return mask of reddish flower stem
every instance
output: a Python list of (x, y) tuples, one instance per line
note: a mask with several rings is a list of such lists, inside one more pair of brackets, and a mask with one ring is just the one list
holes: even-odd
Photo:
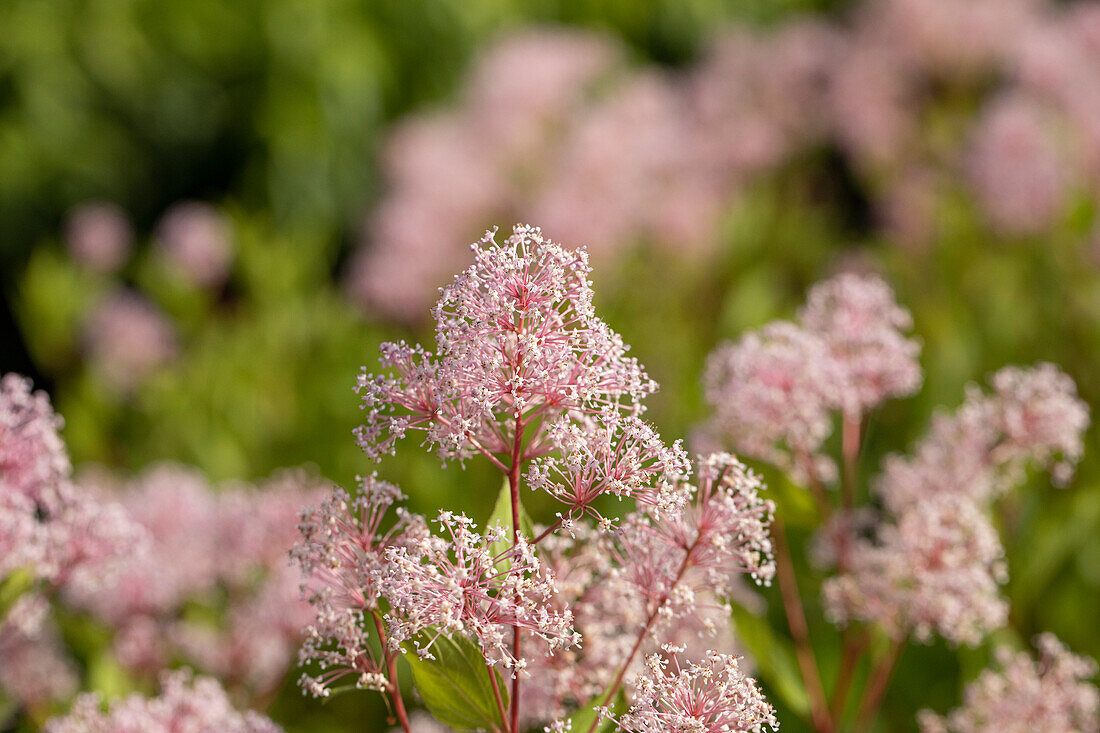
[(854, 637), (850, 629), (846, 627), (842, 632), (843, 654), (838, 676), (830, 701), (830, 712), (834, 727), (840, 727), (845, 709), (848, 695), (860, 655), (866, 647), (867, 639), (865, 634)]
[(392, 700), (395, 713), (404, 733), (411, 733), (410, 724), (398, 683), (398, 678), (396, 662), (396, 655), (391, 652), (386, 641), (385, 631), (381, 620), (377, 613), (373, 613), (372, 616), (375, 623), (383, 653), (390, 685), (390, 696)]
[(855, 731), (868, 731), (880, 707), (899, 657), (904, 647), (903, 641), (896, 640), (891, 642), (891, 646), (885, 656), (881, 658), (872, 670), (871, 674), (856, 716)]
[[(686, 571), (690, 566), (693, 554), (698, 542), (698, 536), (693, 544), (688, 548), (683, 561), (673, 582), (670, 587), (669, 592), (657, 603), (640, 632), (627, 658), (622, 665), (612, 685), (603, 696), (605, 706), (613, 698), (620, 688), (626, 673), (641, 647), (650, 629), (671, 592), (678, 584)], [(593, 733), (600, 721), (598, 715), (589, 728), (587, 733)]]
[(777, 514), (773, 521), (773, 531), (778, 580), (785, 613), (794, 643), (801, 675), (810, 703), (812, 722), (817, 733), (832, 733), (833, 726), (814, 652), (810, 643), (808, 629), (782, 521)]
[(850, 415), (846, 413), (842, 419), (842, 459), (843, 463), (842, 472), (841, 492), (842, 506), (846, 509), (850, 509), (854, 506), (857, 480), (858, 459), (861, 447), (861, 420), (859, 415)]
[[(511, 504), (513, 545), (518, 543), (520, 520), (520, 475), (523, 453), (523, 443), (524, 423), (521, 415), (517, 410), (511, 460), (508, 474)], [(511, 730), (515, 733), (519, 731), (519, 707), (520, 675), (518, 670), (513, 669), (513, 676), (511, 707)], [(518, 625), (513, 628), (513, 658), (519, 660), (521, 649), (521, 630)]]
[(498, 682), (497, 681), (495, 671), (491, 665), (486, 664), (486, 668), (488, 672), (496, 704), (502, 727), (504, 733), (509, 733), (508, 717), (504, 707)]
[(559, 528), (563, 523), (563, 519), (560, 518), (551, 525), (536, 537), (531, 543), (536, 545)]

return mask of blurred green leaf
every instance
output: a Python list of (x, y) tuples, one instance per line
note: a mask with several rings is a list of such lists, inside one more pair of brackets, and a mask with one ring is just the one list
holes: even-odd
[(21, 568), (11, 572), (0, 581), (0, 623), (5, 618), (7, 614), (23, 596), (34, 588), (36, 578), (29, 569)]
[(802, 683), (793, 646), (789, 641), (777, 635), (764, 617), (758, 616), (739, 606), (733, 606), (733, 614), (737, 635), (748, 649), (763, 678), (790, 709), (803, 716), (809, 713), (809, 702)]
[(620, 688), (611, 700), (610, 706), (606, 692), (590, 700), (575, 711), (568, 719), (571, 725), (570, 733), (587, 733), (591, 729), (593, 733), (607, 733), (616, 729), (614, 721), (606, 718), (593, 728), (599, 717), (595, 707), (608, 707), (614, 715), (618, 716), (625, 712), (627, 706), (624, 691)]

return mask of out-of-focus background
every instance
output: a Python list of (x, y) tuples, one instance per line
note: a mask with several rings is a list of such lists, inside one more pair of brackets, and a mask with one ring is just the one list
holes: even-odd
[[(662, 385), (647, 414), (668, 438), (687, 436), (705, 415), (699, 382), (705, 356), (719, 342), (775, 318), (790, 317), (812, 283), (842, 268), (881, 271), (912, 313), (924, 348), (925, 387), (916, 397), (887, 406), (872, 420), (863, 470), (869, 480), (883, 454), (909, 446), (938, 406), (957, 406), (967, 384), (1006, 364), (1058, 363), (1097, 413), (1100, 397), (1100, 4), (1078, 0), (546, 0), (5, 0), (0, 6), (0, 369), (25, 373), (52, 395), (74, 462), (134, 471), (161, 459), (194, 465), (214, 480), (260, 479), (279, 467), (305, 465), (343, 486), (374, 469), (351, 438), (358, 416), (354, 376), (388, 338), (432, 341), (428, 310), (440, 286), (469, 262), (468, 247), (488, 226), (530, 221), (558, 241), (591, 250), (598, 308)], [(1017, 498), (1007, 538), (1013, 627), (1025, 636), (1050, 629), (1078, 652), (1100, 658), (1100, 446), (1093, 428), (1076, 480), (1061, 491), (1039, 476)], [(988, 648), (956, 652), (936, 644), (911, 652), (885, 703), (898, 731), (913, 727), (913, 710), (955, 705), (961, 681), (986, 664)], [(499, 487), (478, 466), (444, 472), (411, 441), (380, 472), (401, 483), (418, 511), (453, 505), (483, 520)], [(382, 730), (380, 706), (366, 695), (348, 695), (324, 705), (300, 697), (292, 673), (268, 710), (291, 731)], [(771, 678), (764, 676), (786, 731), (802, 730)]]

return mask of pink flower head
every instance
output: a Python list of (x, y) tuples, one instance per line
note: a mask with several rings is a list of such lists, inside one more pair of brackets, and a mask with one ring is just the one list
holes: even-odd
[(521, 628), (544, 643), (549, 654), (579, 643), (571, 612), (550, 610), (548, 602), (555, 594), (554, 578), (543, 570), (533, 548), (522, 534), (514, 545), (509, 546), (506, 537), (508, 530), (498, 523), (481, 535), (467, 516), (441, 511), (437, 520), (447, 537), (427, 536), (406, 547), (391, 547), (386, 552), (389, 570), (382, 592), (392, 608), (386, 615), (392, 647), (399, 648), (410, 641), (421, 658), (432, 658), (431, 647), (439, 635), (461, 634), (474, 638), (488, 663), (506, 667), (514, 676), (525, 670), (528, 660), (512, 656), (510, 628)]
[(651, 426), (635, 416), (623, 416), (613, 410), (607, 410), (595, 419), (560, 419), (548, 429), (548, 438), (559, 450), (561, 454), (534, 459), (526, 477), (531, 488), (544, 490), (568, 506), (568, 522), (578, 515), (592, 515), (607, 529), (611, 523), (592, 506), (592, 502), (604, 493), (620, 498), (633, 498), (654, 513), (679, 511), (685, 498), (678, 482), (691, 471), (687, 457), (678, 440), (669, 448)]
[(46, 623), (43, 618), (23, 619), (27, 605), (42, 606), (30, 612), (36, 616), (49, 612), (44, 599), (38, 598), (28, 604), (22, 599), (0, 624), (0, 683), (0, 690), (23, 706), (29, 707), (67, 699), (79, 688), (79, 680), (75, 664), (69, 656), (55, 625)]
[(422, 430), (441, 458), (464, 458), (479, 452), (505, 473), (510, 469), (498, 456), (513, 453), (522, 439), (520, 463), (552, 453), (561, 454), (532, 468), (531, 482), (567, 502), (571, 513), (592, 513), (591, 501), (607, 491), (667, 509), (677, 504), (668, 477), (681, 473), (687, 463), (678, 444), (669, 449), (636, 415), (643, 411), (642, 399), (657, 388), (635, 359), (629, 358), (621, 338), (594, 314), (586, 252), (567, 250), (544, 238), (538, 229), (519, 225), (503, 244), (497, 244), (491, 231), (474, 249), (475, 263), (446, 288), (434, 310), (439, 355), (402, 344), (383, 344), (381, 362), (393, 371), (388, 375), (360, 375), (357, 389), (368, 418), (356, 432), (361, 446), (374, 458), (394, 451), (396, 441), (412, 429)]
[(992, 402), (993, 424), (1000, 437), (992, 453), (993, 464), (1005, 466), (1005, 472), (1010, 480), (1019, 481), (1021, 468), (1033, 463), (1050, 469), (1056, 482), (1063, 485), (1069, 481), (1084, 452), (1083, 436), (1089, 424), (1089, 409), (1087, 404), (1077, 396), (1076, 384), (1054, 364), (1041, 363), (1031, 368), (1005, 367), (994, 374), (990, 381), (993, 388)]
[(955, 413), (937, 415), (927, 436), (916, 445), (911, 457), (888, 456), (877, 489), (888, 507), (895, 512), (940, 493), (965, 495), (982, 505), (1023, 481), (1025, 468), (1035, 464), (1051, 470), (1057, 483), (1066, 484), (1083, 452), (1082, 437), (1089, 421), (1088, 406), (1078, 397), (1073, 380), (1051, 364), (1042, 363), (1032, 368), (1005, 367), (992, 376), (993, 394), (986, 394), (976, 387), (968, 389), (966, 400)]
[(854, 619), (878, 623), (897, 638), (909, 635), (926, 642), (935, 633), (954, 643), (975, 645), (990, 631), (1006, 623), (1008, 607), (999, 594), (999, 584), (1005, 581), (1003, 550), (996, 532), (984, 514), (966, 497), (941, 493), (902, 513), (893, 523), (881, 525), (874, 539), (856, 539), (848, 551), (848, 569), (838, 576), (825, 581), (822, 592), (830, 618), (841, 623)]
[(1046, 731), (1053, 733), (1097, 733), (1100, 729), (1100, 691), (1086, 680), (1096, 675), (1097, 665), (1093, 660), (1074, 655), (1050, 633), (1044, 633), (1035, 639), (1039, 659), (1033, 661), (1027, 653), (1014, 653), (1007, 648), (998, 648), (996, 668), (985, 670), (965, 688), (964, 705), (942, 718), (927, 710), (918, 715), (922, 733), (964, 733)]
[(154, 372), (172, 360), (178, 351), (175, 330), (165, 314), (142, 296), (128, 290), (120, 289), (108, 294), (95, 306), (84, 326), (84, 344), (94, 368), (113, 389), (124, 391), (132, 389)]
[[(128, 670), (151, 675), (179, 656), (203, 671), (232, 681), (232, 692), (261, 696), (277, 688), (296, 653), (303, 627), (311, 618), (310, 606), (299, 598), (298, 580), (286, 559), (295, 538), (298, 509), (318, 499), (321, 484), (303, 472), (282, 472), (259, 488), (237, 484), (213, 488), (200, 473), (170, 464), (153, 467), (118, 490), (127, 515), (147, 532), (151, 540), (146, 547), (133, 547), (114, 575), (95, 583), (67, 584), (66, 597), (71, 604), (89, 611), (115, 630), (115, 654)], [(217, 624), (183, 613), (193, 603), (216, 611)], [(85, 483), (110, 480), (91, 476)]]
[(19, 568), (29, 569), (37, 576), (57, 585), (92, 581), (108, 569), (111, 560), (140, 540), (140, 533), (117, 507), (73, 486), (71, 482), (71, 466), (65, 446), (58, 433), (63, 421), (53, 410), (44, 392), (32, 392), (30, 380), (8, 373), (0, 383), (0, 578)]
[(221, 285), (228, 275), (233, 254), (228, 221), (218, 210), (206, 203), (191, 201), (172, 205), (157, 225), (156, 244), (160, 253), (172, 270), (199, 287), (216, 287)]
[(806, 305), (800, 310), (799, 317), (804, 328), (823, 337), (844, 378), (844, 410), (854, 416), (866, 411), (888, 398), (910, 395), (918, 389), (922, 379), (918, 359), (920, 343), (903, 335), (913, 327), (910, 313), (896, 303), (891, 287), (879, 277), (844, 273), (816, 285), (809, 292)]
[(997, 229), (1008, 234), (1031, 234), (1048, 228), (1066, 208), (1074, 180), (1073, 161), (1063, 143), (1064, 133), (1042, 107), (1023, 95), (1016, 94), (994, 101), (978, 123), (969, 162), (969, 177), (979, 205)]
[(765, 489), (761, 479), (735, 457), (726, 453), (714, 453), (697, 460), (697, 487), (689, 487), (689, 502), (681, 514), (660, 519), (655, 524), (655, 529), (668, 544), (686, 557), (691, 566), (704, 576), (700, 585), (721, 596), (729, 596), (734, 590), (732, 584), (740, 575), (747, 575), (757, 584), (769, 585), (775, 572), (770, 535), (770, 523), (776, 507), (773, 501), (761, 498), (759, 492)]
[[(215, 588), (220, 557), (216, 536), (217, 500), (205, 478), (198, 471), (165, 464), (151, 468), (125, 486), (119, 496), (130, 518), (144, 528), (154, 540), (145, 552), (133, 552), (111, 582), (102, 585), (68, 589), (67, 599), (75, 605), (90, 611), (108, 624), (122, 627), (135, 617), (168, 615), (187, 600)], [(88, 483), (109, 481), (106, 476), (88, 478)]]
[(571, 137), (579, 112), (602, 93), (600, 82), (608, 81), (623, 55), (621, 46), (596, 33), (544, 28), (517, 34), (505, 34), (476, 61), (454, 108), (402, 120), (384, 146), (382, 163), (388, 191), (367, 221), (365, 241), (353, 260), (349, 285), (353, 295), (377, 313), (411, 322), (421, 320), (435, 293), (465, 261), (463, 244), (479, 234), (497, 217), (544, 209), (535, 201), (556, 161), (567, 158), (562, 148)]
[(269, 719), (252, 711), (242, 713), (234, 709), (217, 680), (200, 676), (192, 680), (189, 671), (164, 672), (161, 678), (162, 693), (154, 698), (143, 698), (136, 695), (113, 701), (106, 712), (101, 710), (102, 698), (94, 693), (80, 696), (68, 715), (51, 719), (45, 726), (46, 733), (177, 733), (184, 731), (191, 733), (280, 733), (282, 729)]
[(548, 655), (531, 655), (526, 671), (530, 678), (522, 687), (521, 714), (525, 727), (540, 726), (563, 716), (578, 703), (590, 700), (609, 686), (629, 653), (646, 618), (646, 611), (631, 588), (627, 587), (615, 573), (615, 564), (611, 553), (606, 550), (611, 537), (585, 522), (577, 522), (568, 533), (551, 534), (541, 541), (538, 549), (539, 559), (546, 571), (554, 576), (557, 592), (549, 601), (551, 608), (558, 611), (568, 610), (573, 613), (574, 627), (581, 636), (581, 643)]
[(817, 453), (832, 430), (831, 410), (840, 405), (845, 384), (843, 373), (835, 361), (825, 340), (815, 333), (787, 322), (774, 322), (732, 344), (721, 345), (709, 356), (704, 379), (707, 400), (715, 411), (709, 430), (731, 440), (735, 448), (747, 455), (788, 467), (801, 476), (830, 477), (836, 470), (829, 458)]
[(378, 611), (384, 575), (387, 571), (386, 548), (411, 544), (428, 534), (423, 517), (411, 514), (401, 507), (396, 508), (397, 521), (388, 527), (382, 527), (388, 510), (405, 497), (396, 486), (371, 476), (361, 480), (359, 495), (354, 499), (342, 490), (337, 490), (318, 506), (302, 511), (300, 525), (301, 539), (291, 553), (306, 579), (302, 587), (314, 611), (300, 655), (301, 664), (320, 663), (321, 673), (315, 676), (303, 675), (301, 685), (314, 696), (327, 696), (336, 681), (352, 674), (359, 688), (384, 690), (388, 684), (379, 661), (373, 653), (366, 618)]
[(648, 733), (652, 731), (688, 731), (700, 733), (758, 733), (766, 728), (777, 730), (779, 726), (772, 707), (765, 699), (754, 680), (743, 674), (735, 657), (712, 651), (707, 652), (702, 661), (682, 665), (679, 656), (683, 649), (668, 647), (666, 656), (655, 654), (646, 659), (646, 672), (636, 680), (633, 703), (624, 715), (614, 716), (604, 707), (600, 717), (613, 719), (620, 730), (630, 733)]
[(133, 231), (125, 212), (117, 205), (105, 202), (89, 202), (76, 207), (68, 214), (65, 225), (65, 242), (74, 259), (96, 272), (113, 273), (123, 265), (132, 247)]

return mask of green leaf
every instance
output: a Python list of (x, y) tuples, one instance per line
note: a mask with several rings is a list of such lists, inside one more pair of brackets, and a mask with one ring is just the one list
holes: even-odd
[[(485, 525), (486, 530), (493, 525), (498, 523), (507, 528), (511, 528), (512, 520), (510, 485), (506, 476), (492, 512)], [(521, 503), (519, 508), (520, 532), (530, 538), (534, 537), (533, 524)], [(508, 550), (512, 546), (509, 541), (490, 543), (489, 550), (495, 556)], [(510, 562), (506, 560), (501, 563), (505, 569), (510, 566)]]
[[(420, 659), (414, 651), (403, 654), (410, 666), (415, 684), (429, 712), (441, 723), (460, 730), (494, 729), (503, 727), (484, 659), (480, 651), (470, 640), (458, 635), (451, 637), (441, 635), (432, 643), (431, 651), (436, 659)], [(507, 690), (502, 676), (493, 668), (493, 672), (506, 710), (508, 703)]]
[(617, 716), (622, 714), (626, 708), (626, 699), (621, 687), (612, 700), (612, 704), (608, 705), (606, 701), (607, 697), (605, 693), (593, 698), (576, 710), (569, 718), (571, 725), (571, 733), (586, 733), (591, 729), (595, 733), (607, 733), (616, 729), (613, 721), (606, 719), (602, 720), (593, 728), (593, 723), (597, 722), (598, 716), (594, 708), (607, 706)]
[(755, 615), (743, 608), (734, 605), (733, 612), (738, 637), (746, 644), (761, 674), (787, 706), (800, 715), (806, 715), (809, 711), (809, 702), (802, 683), (793, 646), (788, 642), (775, 635), (765, 619)]
[(13, 608), (20, 598), (34, 587), (35, 578), (32, 572), (26, 569), (16, 569), (0, 581), (0, 620), (4, 619), (9, 611)]
[(120, 665), (112, 652), (106, 650), (91, 659), (88, 664), (87, 671), (87, 685), (90, 690), (101, 693), (107, 699), (124, 696), (138, 690), (139, 686), (137, 681), (132, 675)]

